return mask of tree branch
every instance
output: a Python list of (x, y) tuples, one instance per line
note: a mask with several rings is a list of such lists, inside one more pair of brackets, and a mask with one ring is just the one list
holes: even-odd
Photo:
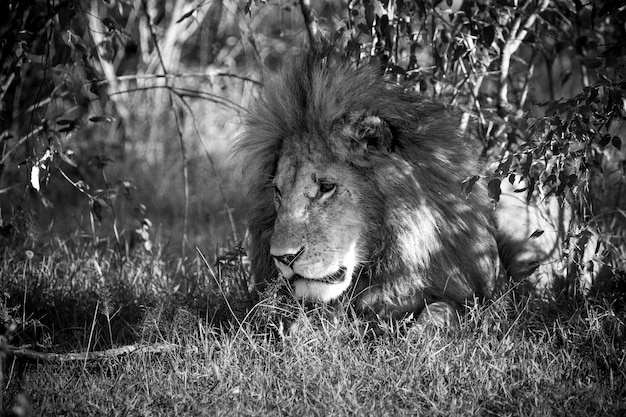
[(116, 357), (133, 353), (163, 353), (172, 352), (180, 346), (172, 344), (166, 343), (165, 344), (147, 345), (131, 345), (99, 351), (89, 352), (63, 353), (40, 352), (25, 348), (8, 346), (8, 355), (17, 358), (29, 360), (41, 361), (59, 363), (77, 361), (90, 361)]
[(321, 41), (319, 30), (317, 23), (312, 13), (310, 0), (300, 0), (301, 9), (308, 34), (310, 45), (312, 49), (316, 49), (320, 47)]
[(530, 14), (522, 24), (524, 17), (523, 15), (518, 16), (514, 23), (509, 37), (502, 51), (500, 76), (499, 80), (498, 103), (498, 112), (501, 117), (505, 117), (511, 110), (511, 106), (508, 100), (508, 79), (511, 57), (517, 50), (526, 36), (529, 30), (534, 24), (539, 14), (543, 12), (549, 4), (551, 0), (542, 0), (540, 5)]

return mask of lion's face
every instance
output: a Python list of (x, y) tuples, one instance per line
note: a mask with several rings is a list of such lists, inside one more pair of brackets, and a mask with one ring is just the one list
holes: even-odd
[(277, 212), (270, 243), (270, 252), (281, 274), (293, 282), (296, 295), (310, 299), (328, 301), (339, 296), (350, 285), (355, 268), (364, 258), (366, 249), (361, 244), (365, 232), (361, 196), (359, 189), (357, 173), (344, 163), (325, 155), (323, 150), (299, 154), (297, 149), (286, 149), (281, 155), (273, 182), (275, 207)]

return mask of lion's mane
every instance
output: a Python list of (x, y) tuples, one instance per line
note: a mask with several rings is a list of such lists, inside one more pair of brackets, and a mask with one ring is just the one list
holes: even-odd
[[(470, 299), (489, 295), (494, 289), (499, 263), (490, 206), (484, 187), (479, 180), (469, 195), (462, 192), (462, 182), (479, 171), (476, 145), (460, 135), (458, 118), (442, 106), (395, 84), (384, 81), (373, 66), (356, 67), (334, 53), (313, 53), (287, 63), (282, 71), (266, 80), (262, 94), (250, 110), (238, 148), (245, 156), (245, 172), (250, 181), (249, 253), (254, 277), (261, 283), (276, 276), (277, 270), (270, 255), (270, 242), (277, 213), (273, 201), (272, 183), (284, 145), (289, 141), (306, 139), (326, 149), (359, 174), (362, 195), (367, 197), (362, 209), (367, 221), (363, 238), (368, 249), (367, 260), (361, 265), (351, 293), (356, 295), (355, 304), (358, 308), (386, 317), (394, 317), (423, 309), (426, 305), (437, 302), (460, 304)], [(354, 114), (373, 114), (385, 122), (392, 134), (391, 142), (385, 151), (366, 154), (354, 151), (354, 144), (338, 138), (333, 132), (337, 125), (349, 123)], [(301, 150), (306, 153), (307, 143), (300, 143)]]

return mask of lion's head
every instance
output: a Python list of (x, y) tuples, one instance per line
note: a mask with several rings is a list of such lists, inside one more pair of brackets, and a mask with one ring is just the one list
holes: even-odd
[(315, 300), (328, 301), (348, 292), (359, 310), (387, 317), (421, 311), (427, 304), (440, 303), (451, 306), (492, 291), (497, 273), (498, 258), (490, 211), (483, 187), (478, 183), (469, 197), (461, 192), (461, 182), (477, 171), (474, 146), (459, 136), (456, 118), (444, 108), (396, 85), (384, 82), (372, 67), (357, 68), (331, 53), (312, 53), (287, 65), (281, 74), (267, 81), (262, 95), (250, 111), (246, 132), (238, 146), (246, 155), (247, 173), (252, 180), (250, 228), (252, 268), (257, 280), (271, 279), (279, 272), (293, 284), (296, 295)]

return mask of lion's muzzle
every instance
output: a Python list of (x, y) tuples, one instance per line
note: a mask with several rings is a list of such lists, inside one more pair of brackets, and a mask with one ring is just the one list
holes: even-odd
[(279, 263), (288, 266), (286, 267), (291, 267), (294, 262), (301, 256), (304, 251), (304, 247), (302, 247), (293, 253), (279, 254), (271, 254), (277, 264)]
[(350, 285), (353, 268), (340, 267), (335, 271), (326, 275), (314, 276), (305, 276), (299, 269), (298, 262), (301, 262), (306, 248), (302, 247), (297, 250), (277, 251), (274, 247), (271, 254), (274, 260), (274, 262), (282, 277), (288, 281), (293, 286), (296, 296), (311, 300), (315, 300), (327, 302), (339, 296)]

